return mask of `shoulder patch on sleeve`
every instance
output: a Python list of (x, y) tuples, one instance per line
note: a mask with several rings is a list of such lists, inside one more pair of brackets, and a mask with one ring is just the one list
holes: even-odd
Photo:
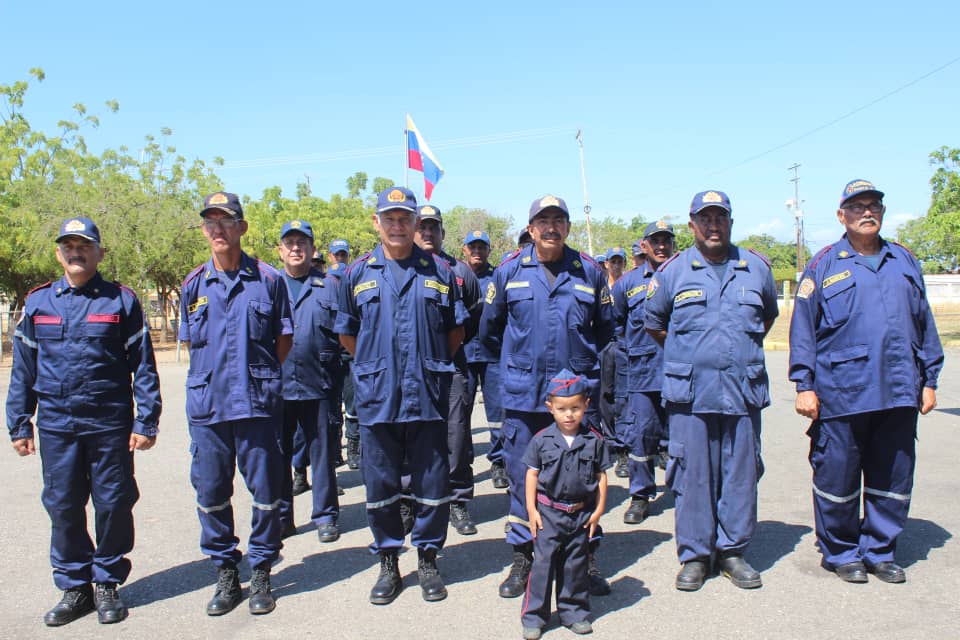
[(803, 278), (798, 288), (796, 296), (802, 299), (808, 299), (815, 290), (815, 286), (814, 280), (808, 276)]
[(493, 304), (496, 297), (497, 290), (496, 286), (491, 279), (487, 286), (485, 297), (485, 304)]

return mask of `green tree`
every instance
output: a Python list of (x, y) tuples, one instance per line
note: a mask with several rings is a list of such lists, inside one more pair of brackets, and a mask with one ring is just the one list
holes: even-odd
[(921, 262), (925, 273), (935, 273), (957, 269), (960, 250), (960, 148), (949, 148), (944, 146), (930, 154), (930, 162), (936, 169), (930, 181), (932, 192), (931, 206), (925, 216), (909, 221), (897, 229), (897, 239), (913, 251)]
[(442, 212), (445, 235), (444, 248), (446, 252), (459, 259), (463, 259), (462, 249), (464, 240), (469, 232), (476, 230), (486, 231), (491, 241), (491, 251), (489, 259), (492, 264), (497, 264), (502, 255), (516, 248), (516, 237), (510, 230), (511, 222), (508, 218), (494, 215), (481, 208), (468, 208), (460, 204), (447, 211)]

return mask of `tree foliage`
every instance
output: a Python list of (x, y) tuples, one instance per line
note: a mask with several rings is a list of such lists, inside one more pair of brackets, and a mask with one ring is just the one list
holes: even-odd
[(897, 239), (912, 250), (921, 262), (925, 273), (935, 273), (957, 270), (960, 251), (960, 148), (949, 148), (944, 146), (930, 154), (930, 162), (936, 169), (930, 181), (932, 192), (931, 206), (925, 216), (909, 221), (897, 229)]

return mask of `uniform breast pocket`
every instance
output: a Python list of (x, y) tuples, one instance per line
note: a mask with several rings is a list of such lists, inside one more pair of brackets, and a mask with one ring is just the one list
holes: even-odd
[(575, 325), (585, 331), (590, 324), (593, 317), (596, 300), (594, 293), (593, 288), (582, 285), (575, 285), (573, 293), (575, 304), (572, 310), (573, 315), (570, 319), (570, 324)]
[(645, 294), (642, 290), (626, 300), (627, 312), (627, 324), (629, 333), (642, 333), (644, 330), (644, 311), (643, 302), (645, 299)]
[(846, 322), (850, 317), (855, 303), (856, 291), (856, 282), (854, 278), (848, 275), (841, 280), (830, 280), (838, 276), (825, 277), (822, 292), (824, 303), (824, 316), (831, 326), (837, 326)]
[(763, 302), (760, 292), (747, 289), (741, 289), (738, 308), (741, 325), (744, 331), (748, 333), (763, 333), (764, 329), (763, 318)]
[(261, 301), (250, 301), (248, 308), (248, 330), (250, 339), (256, 341), (260, 341), (272, 336), (271, 326), (272, 306), (271, 302)]
[(318, 327), (332, 332), (336, 321), (337, 307), (336, 303), (318, 298), (315, 303), (314, 316), (315, 321)]
[(380, 292), (378, 287), (363, 290), (356, 294), (356, 302), (360, 315), (362, 328), (367, 329), (375, 330), (379, 322), (380, 296)]
[(595, 477), (597, 473), (597, 463), (595, 453), (591, 451), (582, 450), (578, 458), (578, 463), (580, 479), (586, 484), (588, 484), (595, 481)]
[(428, 325), (435, 331), (444, 332), (442, 309), (447, 305), (447, 296), (436, 289), (429, 287), (424, 287), (422, 294)]
[(674, 298), (673, 311), (670, 317), (670, 323), (676, 332), (681, 333), (693, 331), (701, 331), (705, 329), (707, 321), (706, 315), (707, 309), (707, 292), (703, 289), (688, 289), (679, 292)]
[(207, 342), (208, 326), (207, 317), (208, 319), (208, 307), (205, 305), (199, 309), (189, 314), (187, 319), (191, 348), (196, 348), (204, 346)]
[(39, 340), (62, 340), (64, 332), (63, 325), (61, 324), (35, 324), (34, 329), (35, 337)]
[(512, 283), (507, 283), (507, 288), (505, 294), (506, 302), (510, 318), (514, 321), (510, 325), (525, 325), (530, 323), (531, 315), (534, 310), (533, 300), (534, 296), (533, 289), (528, 285), (511, 287)]

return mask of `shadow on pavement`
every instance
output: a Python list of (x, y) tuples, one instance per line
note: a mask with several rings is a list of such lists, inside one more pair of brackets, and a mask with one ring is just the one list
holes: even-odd
[(474, 522), (478, 523), (500, 520), (505, 520), (509, 510), (509, 497), (505, 490), (492, 494), (486, 494), (476, 495), (468, 504), (468, 508), (473, 518)]
[(806, 525), (790, 524), (778, 521), (765, 520), (759, 522), (753, 541), (746, 554), (747, 559), (754, 568), (761, 573), (770, 569), (781, 559), (795, 550), (803, 536), (811, 532), (812, 528)]
[(595, 557), (602, 576), (611, 576), (634, 564), (640, 558), (649, 554), (660, 544), (673, 539), (671, 534), (643, 529), (642, 523), (639, 528), (629, 531), (605, 532)]
[(935, 411), (945, 413), (956, 416), (960, 416), (960, 408), (936, 408)]
[[(160, 571), (124, 585), (122, 589), (122, 596), (128, 607), (132, 608), (146, 605), (209, 587), (211, 591), (217, 580), (217, 571), (213, 562), (206, 558), (202, 558)], [(240, 566), (242, 572), (245, 563)]]
[(675, 507), (675, 498), (673, 492), (665, 486), (658, 486), (658, 494), (656, 500), (650, 502), (649, 507), (648, 517), (659, 515), (674, 507)]
[(439, 567), (445, 583), (450, 584), (470, 581), (482, 578), (492, 574), (497, 574), (512, 563), (513, 548), (505, 542), (503, 538), (493, 539), (481, 539), (445, 546), (442, 552)]
[[(302, 562), (289, 565), (271, 576), (271, 588), (278, 597), (317, 590), (351, 577), (379, 564), (379, 556), (370, 553), (366, 546), (337, 548), (312, 554), (303, 558)], [(405, 569), (402, 565), (409, 561), (409, 554), (402, 554), (401, 559), (401, 570)], [(416, 565), (416, 553), (412, 564)]]
[(934, 549), (943, 547), (948, 539), (952, 539), (952, 534), (932, 521), (915, 518), (909, 518), (898, 540), (896, 555), (897, 561), (903, 566), (910, 566), (921, 560), (927, 560), (929, 552)]
[(611, 593), (607, 596), (601, 597), (591, 596), (590, 601), (593, 619), (598, 620), (603, 616), (619, 610), (628, 608), (636, 604), (646, 597), (651, 595), (650, 590), (646, 588), (643, 581), (630, 576), (623, 576), (611, 582)]

